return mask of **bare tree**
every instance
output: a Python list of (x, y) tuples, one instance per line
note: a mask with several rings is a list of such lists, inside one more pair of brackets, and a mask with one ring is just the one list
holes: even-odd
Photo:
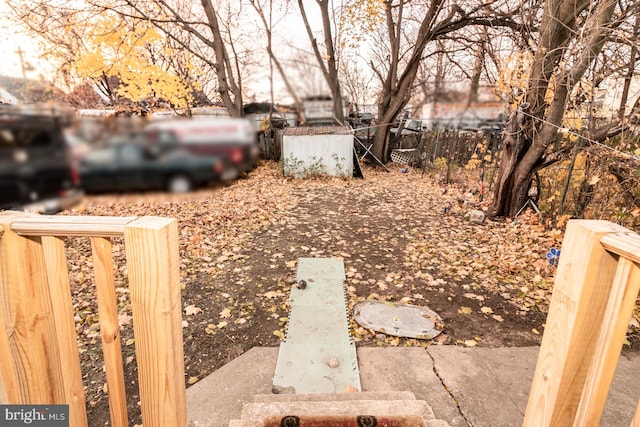
[(340, 61), (340, 73), (344, 88), (355, 108), (359, 109), (366, 104), (368, 99), (371, 99), (373, 90), (373, 76), (367, 73), (365, 69), (366, 65), (359, 61), (357, 57), (352, 57), (350, 60)]
[(523, 103), (511, 116), (505, 130), (502, 157), (493, 200), (488, 212), (492, 216), (514, 216), (526, 202), (533, 174), (557, 160), (567, 148), (556, 145), (558, 132), (561, 128), (565, 110), (574, 88), (599, 55), (606, 41), (613, 37), (613, 30), (626, 13), (618, 9), (616, 14), (617, 0), (604, 0), (593, 2), (586, 0), (546, 0), (540, 26), (539, 39), (531, 67), (528, 85)]
[[(425, 50), (429, 44), (470, 25), (504, 26), (519, 30), (523, 26), (511, 20), (512, 10), (518, 10), (519, 5), (478, 2), (467, 2), (463, 5), (445, 0), (429, 0), (422, 4), (405, 0), (385, 0), (386, 36), (390, 50), (383, 63), (372, 63), (371, 65), (382, 84), (382, 90), (379, 99), (378, 120), (381, 125), (375, 134), (373, 152), (379, 158), (387, 160), (388, 152), (388, 134), (392, 123), (409, 102), (417, 75)], [(403, 51), (403, 29), (405, 21), (420, 12), (419, 25), (409, 44), (410, 48), (407, 52)]]
[(636, 64), (640, 59), (640, 53), (638, 48), (638, 44), (640, 41), (640, 17), (636, 14), (630, 39), (630, 43), (628, 47), (630, 51), (627, 64), (627, 70), (624, 76), (624, 82), (619, 109), (618, 110), (618, 120), (624, 120), (627, 110), (627, 104), (629, 96), (629, 93), (632, 81), (635, 75)]
[[(290, 83), (289, 75), (284, 69), (279, 57), (274, 51), (273, 46), (273, 25), (272, 21), (273, 15), (273, 0), (268, 0), (268, 13), (265, 15), (265, 4), (258, 0), (249, 0), (251, 4), (257, 13), (266, 33), (267, 43), (266, 49), (269, 56), (270, 61), (275, 67), (286, 88), (288, 93), (292, 97), (294, 106), (299, 116), (304, 120), (304, 109), (295, 89), (291, 82)], [(273, 81), (271, 83), (273, 86)]]
[(320, 48), (311, 28), (304, 5), (303, 0), (298, 0), (299, 7), (312, 47), (315, 56), (324, 77), (330, 89), (334, 105), (334, 119), (339, 123), (344, 123), (344, 114), (343, 99), (338, 71), (338, 64), (336, 50), (334, 44), (329, 11), (329, 0), (316, 0), (320, 10), (320, 15), (322, 19), (325, 53), (324, 55), (321, 53)]

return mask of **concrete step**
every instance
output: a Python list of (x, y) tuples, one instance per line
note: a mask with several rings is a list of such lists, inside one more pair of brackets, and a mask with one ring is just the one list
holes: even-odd
[[(263, 421), (256, 419), (252, 420), (242, 419), (240, 420), (231, 420), (228, 427), (263, 427)], [(424, 427), (451, 427), (446, 421), (437, 419), (431, 420), (423, 420), (424, 424)]]
[(229, 427), (262, 427), (263, 425), (263, 421), (261, 420), (251, 420), (243, 419), (241, 420), (231, 420), (228, 426)]
[(343, 393), (329, 394), (325, 393), (319, 394), (260, 394), (255, 396), (254, 402), (290, 402), (307, 401), (311, 402), (326, 401), (369, 400), (378, 400), (382, 401), (393, 400), (415, 400), (415, 395), (409, 391), (382, 391), (378, 392), (363, 392)]
[(431, 420), (435, 419), (432, 409), (425, 401), (413, 400), (349, 400), (347, 401), (306, 401), (284, 402), (258, 402), (245, 404), (242, 410), (241, 419), (255, 420), (264, 418), (273, 415), (291, 415), (295, 414), (314, 415), (372, 415), (376, 416), (415, 415), (421, 416), (425, 420)]

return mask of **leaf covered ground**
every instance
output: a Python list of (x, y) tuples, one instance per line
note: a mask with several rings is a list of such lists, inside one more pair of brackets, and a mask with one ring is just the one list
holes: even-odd
[[(411, 170), (404, 174), (398, 166), (389, 172), (365, 168), (365, 179), (316, 178), (302, 181), (283, 177), (278, 163), (265, 162), (243, 179), (180, 196), (157, 194), (88, 196), (82, 206), (63, 214), (133, 216), (151, 215), (175, 217), (179, 223), (186, 385), (193, 384), (254, 346), (277, 346), (284, 334), (288, 312), (287, 299), (294, 281), (297, 260), (302, 257), (331, 257), (343, 259), (347, 276), (346, 287), (349, 306), (366, 299), (425, 305), (441, 315), (445, 330), (433, 342), (388, 336), (367, 330), (352, 321), (351, 330), (358, 346), (422, 346), (440, 344), (475, 346), (524, 346), (540, 344), (556, 267), (548, 263), (547, 252), (561, 247), (562, 231), (545, 229), (529, 211), (514, 220), (473, 224), (465, 217), (476, 199), (470, 190), (478, 186), (461, 178), (458, 183), (445, 186), (427, 175)], [(91, 270), (89, 241), (69, 239), (68, 252), (90, 425), (104, 425), (109, 417), (107, 395), (103, 371), (97, 309)], [(136, 370), (123, 243), (115, 238), (116, 281), (131, 423), (140, 423), (136, 383)], [(626, 349), (639, 350), (640, 336), (637, 318), (630, 325)]]

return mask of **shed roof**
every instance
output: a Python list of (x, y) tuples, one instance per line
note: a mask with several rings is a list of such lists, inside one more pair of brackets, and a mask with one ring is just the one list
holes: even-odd
[(314, 126), (312, 127), (289, 127), (284, 129), (283, 135), (288, 136), (301, 136), (324, 135), (353, 135), (353, 129), (348, 126)]

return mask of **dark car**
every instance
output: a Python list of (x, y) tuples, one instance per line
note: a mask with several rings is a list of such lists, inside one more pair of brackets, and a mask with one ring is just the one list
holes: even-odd
[(160, 139), (172, 138), (176, 141), (185, 149), (197, 155), (214, 155), (222, 157), (238, 174), (249, 172), (256, 166), (260, 153), (257, 137), (257, 129), (251, 121), (245, 118), (200, 118), (186, 119), (161, 120), (146, 126), (145, 132), (153, 138)]
[(9, 209), (51, 214), (70, 208), (82, 200), (83, 194), (79, 186), (79, 178), (71, 160), (62, 131), (63, 117), (59, 114), (45, 108), (6, 106), (0, 107), (0, 210)]
[(110, 144), (94, 149), (84, 156), (79, 168), (82, 185), (86, 192), (120, 192), (131, 191), (164, 190), (176, 193), (187, 192), (210, 183), (221, 180), (225, 167), (222, 159), (215, 156), (196, 156), (175, 146), (146, 145), (136, 141)]

